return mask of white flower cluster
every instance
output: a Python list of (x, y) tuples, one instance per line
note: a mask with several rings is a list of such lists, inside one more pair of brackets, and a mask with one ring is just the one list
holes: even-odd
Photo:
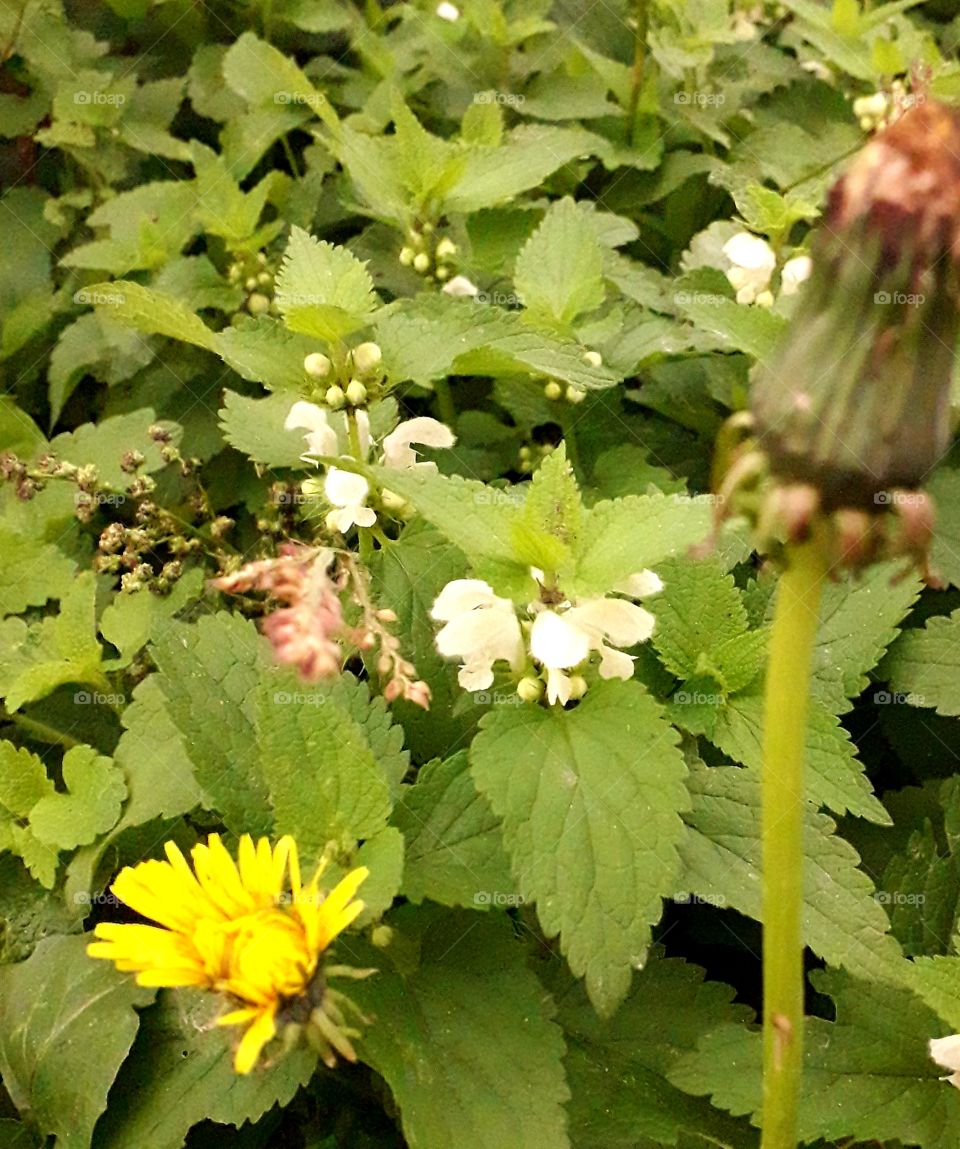
[[(773, 294), (768, 288), (777, 264), (777, 258), (771, 246), (763, 239), (749, 232), (738, 232), (725, 243), (722, 250), (731, 265), (726, 271), (727, 278), (736, 291), (737, 303), (755, 303), (761, 306), (771, 306), (775, 300)], [(787, 260), (782, 267), (780, 276), (781, 294), (789, 296), (795, 294), (803, 282), (809, 278), (812, 270), (812, 262), (808, 255), (800, 255)]]
[[(401, 423), (380, 442), (381, 454), (378, 461), (381, 465), (400, 470), (436, 470), (436, 463), (419, 460), (412, 444), (450, 449), (457, 439), (447, 425), (428, 417), (417, 417)], [(352, 526), (371, 527), (376, 521), (376, 512), (366, 504), (370, 489), (368, 480), (363, 476), (329, 464), (323, 485), (323, 492), (332, 508), (326, 518), (327, 527), (345, 534)], [(304, 429), (307, 451), (300, 457), (319, 466), (319, 458), (337, 457), (340, 453), (337, 433), (329, 422), (327, 411), (312, 402), (298, 401), (293, 405), (284, 423), (285, 430)], [(361, 456), (365, 459), (369, 456), (372, 446), (367, 412), (359, 409), (355, 414)]]
[[(662, 589), (661, 580), (652, 571), (641, 570), (614, 588), (610, 595), (554, 602), (554, 591), (545, 596), (549, 601), (528, 603), (526, 620), (519, 619), (513, 602), (497, 595), (487, 583), (478, 579), (458, 579), (446, 585), (433, 604), (430, 617), (445, 624), (435, 639), (441, 655), (462, 660), (457, 681), (468, 691), (486, 690), (493, 684), (495, 663), (504, 661), (518, 680), (517, 691), (525, 701), (534, 701), (546, 693), (547, 702), (564, 704), (583, 696), (588, 684), (579, 672), (594, 652), (599, 654), (598, 674), (604, 679), (629, 679), (633, 672), (633, 657), (624, 650), (650, 638), (654, 628), (654, 616), (631, 600), (651, 596)], [(542, 586), (543, 572), (533, 569), (531, 573)]]

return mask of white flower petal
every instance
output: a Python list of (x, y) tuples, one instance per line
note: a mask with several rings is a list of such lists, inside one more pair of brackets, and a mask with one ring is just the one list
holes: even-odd
[[(655, 617), (643, 608), (623, 599), (611, 598), (602, 598), (587, 601), (571, 609), (566, 616), (571, 624), (597, 640), (606, 638), (616, 646), (629, 647), (649, 639), (655, 626)], [(599, 649), (599, 643), (595, 641), (591, 645)]]
[(781, 272), (781, 289), (783, 294), (791, 295), (796, 293), (800, 285), (810, 277), (812, 270), (812, 261), (809, 256), (801, 255), (788, 260), (784, 265)]
[(722, 251), (734, 265), (752, 271), (767, 271), (769, 277), (776, 265), (776, 257), (774, 251), (765, 240), (748, 232), (741, 232), (736, 234), (723, 245)]
[(442, 288), (442, 292), (455, 297), (473, 297), (477, 295), (479, 291), (478, 287), (474, 284), (466, 276), (458, 275), (450, 279)]
[(325, 478), (324, 489), (326, 497), (334, 506), (343, 507), (362, 505), (369, 492), (369, 485), (367, 479), (363, 476), (334, 467), (330, 467)]
[(454, 22), (460, 18), (460, 10), (448, 0), (443, 0), (436, 8), (436, 16), (449, 22)]
[(600, 650), (602, 655), (599, 670), (600, 677), (604, 679), (617, 678), (623, 680), (627, 680), (633, 677), (633, 657), (612, 647), (601, 644)]
[(929, 1040), (929, 1055), (940, 1066), (955, 1071), (960, 1070), (960, 1033), (941, 1038)]
[(386, 466), (399, 469), (407, 469), (417, 465), (417, 454), (409, 444), (415, 443), (436, 448), (450, 448), (456, 443), (456, 436), (446, 425), (439, 421), (428, 417), (417, 417), (403, 422), (382, 440), (383, 462)]
[(342, 533), (346, 533), (352, 526), (367, 527), (373, 526), (376, 521), (376, 512), (371, 508), (360, 505), (347, 505), (330, 511), (326, 517), (327, 527), (333, 527)]
[(590, 649), (589, 635), (566, 620), (570, 616), (561, 616), (550, 610), (543, 610), (534, 620), (530, 635), (530, 647), (533, 657), (549, 669), (565, 669), (575, 667), (586, 658)]
[(458, 673), (458, 684), (468, 691), (480, 691), (488, 689), (493, 683), (494, 677), (492, 662), (487, 661), (467, 664), (461, 667)]
[(546, 697), (548, 704), (552, 705), (558, 702), (562, 705), (566, 704), (571, 697), (572, 685), (570, 677), (560, 669), (548, 668), (546, 690)]
[(644, 569), (634, 573), (613, 588), (614, 591), (627, 595), (632, 598), (640, 599), (654, 595), (663, 590), (664, 583), (654, 571)]
[(300, 400), (294, 403), (285, 419), (284, 430), (301, 429), (315, 431), (327, 427), (327, 412), (315, 404), (307, 401)]
[(360, 449), (362, 458), (366, 459), (369, 453), (371, 444), (370, 424), (369, 415), (366, 410), (360, 409), (355, 412)]
[(308, 433), (304, 437), (307, 444), (307, 456), (335, 457), (338, 453), (338, 441), (335, 431), (328, 426), (324, 426)]
[(457, 579), (446, 584), (436, 598), (430, 611), (430, 617), (439, 621), (449, 621), (463, 613), (472, 611), (478, 607), (492, 606), (498, 603), (504, 603), (512, 607), (508, 600), (500, 599), (494, 593), (491, 587), (484, 581), (476, 579)]

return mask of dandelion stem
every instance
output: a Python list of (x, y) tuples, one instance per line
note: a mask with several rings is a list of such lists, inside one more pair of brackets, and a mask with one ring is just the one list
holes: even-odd
[(763, 1003), (764, 1067), (762, 1149), (795, 1149), (802, 1064), (804, 993), (801, 915), (803, 884), (804, 757), (812, 649), (816, 633), (821, 590), (826, 571), (822, 551), (816, 540), (788, 549), (788, 564), (779, 585), (767, 670), (764, 718), (762, 792)]

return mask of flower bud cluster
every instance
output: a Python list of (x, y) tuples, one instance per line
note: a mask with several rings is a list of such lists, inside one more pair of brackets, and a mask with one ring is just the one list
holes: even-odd
[(227, 278), (230, 283), (241, 287), (245, 295), (242, 306), (250, 315), (257, 316), (267, 314), (277, 316), (279, 311), (274, 298), (275, 269), (264, 252), (253, 253), (237, 253), (227, 269)]
[(381, 366), (382, 356), (378, 343), (367, 341), (361, 343), (348, 352), (343, 361), (338, 364), (321, 352), (314, 352), (307, 355), (303, 362), (304, 371), (308, 378), (315, 383), (319, 401), (332, 410), (363, 408), (383, 394), (384, 374)]
[(437, 238), (434, 225), (428, 221), (420, 225), (415, 225), (408, 230), (405, 243), (399, 254), (399, 261), (402, 266), (409, 267), (429, 280), (443, 283), (455, 275), (458, 246), (447, 236)]

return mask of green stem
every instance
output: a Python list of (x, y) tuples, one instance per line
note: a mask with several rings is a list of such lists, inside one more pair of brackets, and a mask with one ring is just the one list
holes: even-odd
[(636, 143), (638, 113), (640, 98), (643, 86), (646, 61), (646, 43), (648, 31), (648, 0), (634, 0), (634, 18), (636, 22), (634, 41), (634, 54), (627, 120), (628, 139), (630, 143)]
[(809, 692), (811, 655), (817, 627), (820, 596), (826, 568), (817, 540), (787, 549), (788, 565), (780, 581), (771, 636), (764, 709), (762, 796), (763, 998), (764, 1064), (762, 1149), (797, 1149), (797, 1112), (801, 1083), (804, 1001), (803, 950), (801, 935), (801, 913), (803, 886), (804, 757)]
[(456, 426), (457, 414), (448, 378), (439, 378), (434, 383), (434, 389), (437, 400), (441, 421), (455, 431)]

